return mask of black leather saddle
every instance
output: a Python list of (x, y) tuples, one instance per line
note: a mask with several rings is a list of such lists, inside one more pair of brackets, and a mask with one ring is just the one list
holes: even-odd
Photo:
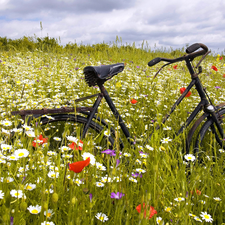
[(124, 70), (124, 64), (122, 63), (118, 63), (116, 64), (109, 65), (95, 66), (88, 66), (83, 69), (83, 71), (85, 75), (85, 80), (89, 86), (89, 87), (94, 86), (99, 84), (103, 84), (106, 81)]

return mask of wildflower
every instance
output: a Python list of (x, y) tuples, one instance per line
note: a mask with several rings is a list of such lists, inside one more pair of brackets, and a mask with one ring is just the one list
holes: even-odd
[(105, 132), (104, 130), (104, 135), (108, 137), (110, 136), (110, 131), (106, 130)]
[(130, 157), (132, 155), (129, 153), (124, 153), (122, 154), (126, 157)]
[(202, 221), (199, 217), (195, 216), (193, 217), (194, 219), (195, 220), (199, 222), (203, 222)]
[(173, 68), (176, 69), (177, 69), (177, 65), (174, 65)]
[(1, 122), (1, 124), (7, 127), (12, 125), (12, 122), (7, 120), (5, 120)]
[(118, 192), (116, 193), (112, 192), (111, 194), (111, 198), (117, 199), (121, 199), (125, 194)]
[(193, 161), (191, 162), (195, 161), (195, 156), (191, 154), (187, 154), (183, 157), (188, 161)]
[(129, 177), (129, 180), (133, 182), (137, 183), (137, 180), (132, 177)]
[(76, 183), (79, 187), (81, 185), (79, 184), (84, 184), (82, 181), (77, 178), (75, 181), (75, 185)]
[(185, 199), (181, 197), (176, 198), (174, 200), (178, 202), (184, 201)]
[(77, 148), (77, 143), (73, 142), (71, 142), (73, 143), (69, 145), (70, 148), (74, 150), (74, 149), (78, 150), (82, 150), (83, 148), (83, 143), (80, 139), (78, 146)]
[(46, 211), (44, 211), (44, 215), (47, 216), (48, 219), (52, 219), (51, 218), (54, 214), (53, 210), (52, 209), (48, 209), (47, 213)]
[(167, 138), (164, 138), (160, 141), (163, 143), (169, 143), (167, 142), (172, 141), (172, 138), (171, 140), (168, 136)]
[(29, 155), (29, 151), (25, 149), (19, 149), (15, 151), (14, 154), (15, 156), (19, 158), (23, 158), (24, 156), (24, 158), (28, 156)]
[(208, 222), (212, 223), (213, 220), (210, 214), (207, 214), (207, 212), (201, 212), (200, 217), (201, 215), (201, 218), (207, 222)]
[(215, 71), (218, 71), (217, 67), (213, 65), (211, 68), (212, 69)]
[(141, 209), (143, 206), (144, 210), (144, 218), (146, 218), (146, 210), (149, 210), (149, 219), (153, 217), (155, 213), (156, 215), (157, 213), (157, 211), (153, 208), (155, 207), (150, 206), (150, 209), (148, 204), (146, 207), (145, 203), (141, 204), (136, 207), (136, 211), (137, 209), (138, 213), (141, 213)]
[(35, 133), (33, 131), (29, 130), (24, 132), (26, 133), (28, 137), (35, 137)]
[(53, 137), (54, 140), (57, 141), (61, 141), (61, 138), (57, 137)]
[(14, 189), (10, 191), (11, 196), (16, 198), (20, 198), (25, 197), (25, 196), (22, 191), (23, 190), (16, 190)]
[(47, 222), (45, 221), (40, 224), (42, 225), (55, 225), (55, 223), (53, 222)]
[(137, 177), (138, 177), (142, 178), (142, 174), (136, 173), (132, 173), (131, 175), (136, 178)]
[[(181, 88), (180, 89), (180, 93), (183, 94), (183, 93), (186, 89), (187, 88), (183, 87)], [(191, 94), (190, 90), (186, 95), (185, 97), (189, 97)]]
[(152, 151), (155, 149), (149, 145), (144, 146), (149, 150)]
[(31, 191), (36, 188), (36, 184), (34, 184), (30, 183), (26, 185), (24, 189)]
[(80, 161), (69, 164), (69, 170), (71, 170), (75, 172), (76, 173), (80, 173), (84, 168), (85, 167), (89, 165), (90, 161), (90, 157), (89, 156), (86, 160), (82, 161)]
[(170, 213), (172, 209), (171, 207), (165, 207), (164, 211), (165, 209), (165, 211)]
[(61, 151), (66, 151), (71, 150), (71, 148), (66, 146), (63, 146), (61, 147), (60, 148)]
[(101, 152), (102, 153), (109, 154), (111, 156), (116, 156), (115, 151), (116, 150), (112, 150), (108, 149)]
[(138, 168), (135, 170), (139, 173), (145, 173), (147, 171), (140, 168)]
[(17, 161), (19, 158), (18, 157), (14, 155), (9, 155), (11, 156), (7, 156), (7, 160), (13, 161)]
[(77, 143), (78, 141), (79, 140), (75, 137), (71, 136), (67, 136), (67, 140), (70, 140), (68, 141)]
[(215, 88), (220, 89), (218, 88), (222, 88), (219, 86), (215, 86)]
[(12, 146), (10, 145), (5, 144), (1, 144), (1, 148), (3, 151), (7, 150), (11, 150), (12, 148)]
[(108, 219), (108, 218), (105, 214), (100, 212), (99, 214), (98, 212), (95, 216), (97, 219), (103, 222), (107, 221)]
[(157, 217), (156, 219), (156, 223), (159, 224), (165, 224), (163, 223), (165, 222), (161, 223), (162, 219), (161, 217)]
[(90, 153), (86, 152), (82, 154), (83, 159), (86, 160), (88, 158), (90, 158), (90, 163), (91, 165), (95, 165), (95, 163), (96, 159), (95, 159), (94, 155), (93, 155)]
[(26, 209), (29, 210), (30, 213), (33, 214), (37, 214), (41, 212), (41, 206), (38, 205), (34, 206), (31, 205)]
[(141, 158), (147, 158), (149, 156), (145, 153), (140, 153)]
[(104, 185), (104, 183), (100, 182), (96, 182), (96, 186), (99, 187), (103, 187)]
[(217, 197), (212, 198), (216, 201), (220, 201), (222, 200), (218, 197)]
[(6, 130), (3, 128), (2, 129), (2, 133), (7, 134), (5, 135), (10, 135), (10, 131)]
[(0, 199), (3, 199), (4, 195), (5, 194), (1, 191), (3, 190), (0, 190)]
[(59, 172), (51, 171), (49, 171), (48, 176), (48, 177), (53, 178), (58, 178), (59, 174)]
[(225, 150), (221, 149), (219, 149), (220, 154), (221, 153), (224, 153), (225, 151)]
[(107, 167), (103, 166), (104, 165), (98, 162), (96, 162), (96, 165), (97, 169), (102, 170), (100, 171), (105, 171), (107, 169), (105, 168)]
[(137, 102), (137, 100), (133, 99), (132, 99), (129, 101), (133, 104), (136, 104)]
[(41, 133), (37, 139), (36, 137), (32, 143), (32, 146), (35, 147), (37, 147), (45, 143), (47, 143), (48, 138), (43, 138), (42, 134)]

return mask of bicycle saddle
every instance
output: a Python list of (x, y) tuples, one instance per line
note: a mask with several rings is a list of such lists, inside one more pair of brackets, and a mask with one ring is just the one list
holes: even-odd
[(99, 83), (103, 84), (105, 81), (111, 78), (117, 74), (123, 71), (124, 67), (124, 64), (122, 63), (119, 63), (110, 65), (94, 66), (88, 66), (83, 69), (83, 71), (85, 75), (85, 80), (89, 86), (89, 87), (97, 85)]

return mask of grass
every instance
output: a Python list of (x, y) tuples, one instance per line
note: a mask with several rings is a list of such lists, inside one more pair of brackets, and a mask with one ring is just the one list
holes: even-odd
[[(204, 165), (189, 161), (184, 164), (185, 140), (188, 130), (179, 136), (175, 136), (176, 132), (198, 103), (199, 98), (195, 89), (191, 90), (192, 94), (181, 103), (160, 131), (153, 131), (179, 96), (181, 87), (186, 87), (191, 80), (184, 63), (177, 63), (176, 69), (171, 65), (167, 67), (153, 80), (153, 76), (162, 63), (150, 68), (146, 64), (155, 57), (178, 57), (184, 53), (184, 49), (177, 50), (153, 49), (139, 49), (134, 46), (120, 47), (115, 43), (111, 47), (99, 44), (94, 47), (88, 46), (55, 49), (48, 52), (39, 50), (35, 50), (31, 52), (24, 50), (18, 51), (12, 50), (0, 52), (0, 80), (2, 85), (0, 101), (1, 121), (0, 182), (0, 220), (2, 224), (30, 224), (56, 224), (100, 224), (105, 220), (105, 224), (207, 224), (207, 215), (202, 219), (202, 212), (206, 212), (213, 220), (212, 224), (221, 224), (225, 222), (224, 202), (225, 198), (224, 163), (225, 158), (224, 151), (220, 151), (213, 136), (209, 134), (207, 140), (202, 149), (205, 155)], [(118, 122), (114, 119), (105, 102), (100, 106), (98, 115), (106, 120), (117, 132), (117, 140), (120, 136), (124, 142), (125, 146), (121, 153), (118, 145), (113, 146), (117, 156), (111, 156), (100, 152), (106, 149), (98, 150), (98, 143), (91, 135), (83, 141), (83, 151), (65, 151), (59, 150), (63, 142), (59, 141), (57, 147), (51, 148), (49, 141), (55, 136), (63, 140), (65, 145), (70, 143), (65, 137), (72, 134), (71, 128), (72, 123), (64, 130), (54, 131), (54, 126), (48, 131), (39, 127), (34, 127), (35, 137), (29, 137), (19, 131), (16, 135), (16, 140), (12, 143), (9, 137), (9, 132), (21, 122), (21, 118), (10, 114), (13, 110), (50, 108), (74, 105), (74, 99), (99, 92), (96, 87), (89, 88), (84, 80), (83, 67), (91, 65), (112, 64), (119, 62), (125, 63), (125, 70), (104, 84), (122, 116), (136, 142), (136, 149), (132, 148), (123, 137), (118, 126)], [(218, 104), (225, 101), (224, 90), (224, 72), (225, 60), (220, 56), (211, 55), (202, 63), (203, 73), (199, 76), (214, 104)], [(79, 174), (69, 170), (67, 164), (83, 160), (83, 153), (92, 153), (100, 166), (90, 164)], [(136, 210), (137, 206), (144, 203), (158, 212), (149, 219), (149, 209), (145, 219), (143, 206), (140, 213)], [(38, 138), (41, 132), (44, 138), (48, 138), (47, 144), (41, 144), (33, 148), (33, 140)], [(22, 149), (24, 156), (27, 150), (29, 155), (11, 160), (18, 149)], [(77, 104), (77, 106), (91, 106), (95, 100), (91, 99)], [(148, 144), (144, 146), (144, 141), (151, 131), (155, 132)], [(119, 199), (110, 198), (113, 193), (119, 192), (125, 194)], [(120, 164), (116, 168), (116, 160), (120, 159)], [(33, 213), (27, 209), (34, 205)], [(138, 100), (136, 104), (131, 104), (132, 99)], [(212, 65), (217, 67), (218, 71), (212, 70)], [(49, 217), (44, 213), (49, 209)], [(104, 219), (104, 215), (99, 213), (103, 213), (107, 216), (108, 220)], [(98, 181), (102, 183), (103, 187), (99, 187)]]

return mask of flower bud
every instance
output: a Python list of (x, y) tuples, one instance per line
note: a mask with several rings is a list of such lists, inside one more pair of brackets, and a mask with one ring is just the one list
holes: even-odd
[(27, 204), (24, 200), (23, 202), (21, 202), (20, 206), (20, 210), (25, 212), (27, 209)]
[(55, 203), (58, 201), (58, 194), (57, 193), (53, 193), (52, 198), (52, 202)]

